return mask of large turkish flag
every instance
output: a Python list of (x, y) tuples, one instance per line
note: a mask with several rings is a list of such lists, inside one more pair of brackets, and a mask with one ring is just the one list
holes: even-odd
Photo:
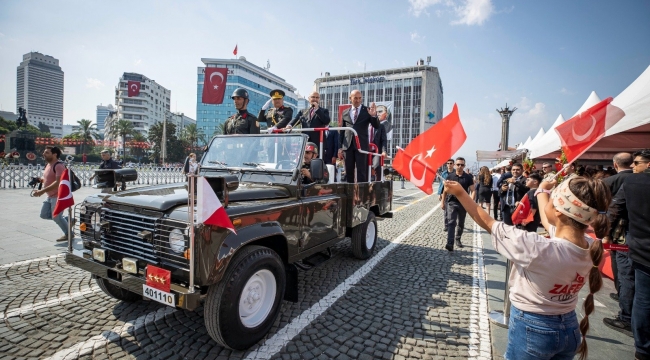
[(128, 86), (128, 97), (131, 97), (138, 96), (141, 88), (141, 83), (138, 81), (128, 81), (127, 88)]
[(606, 131), (610, 128), (617, 122), (624, 117), (625, 113), (619, 108), (609, 103), (614, 99), (609, 97), (556, 127), (555, 130), (560, 138), (565, 155), (568, 163), (572, 163), (604, 136)]
[(452, 112), (442, 119), (436, 124), (412, 140), (406, 148), (402, 151), (398, 151), (393, 162), (393, 168), (427, 194), (433, 194), (432, 184), (435, 179), (437, 169), (457, 152), (464, 143), (467, 137), (459, 117), (457, 106), (455, 103)]
[(227, 77), (227, 68), (206, 67), (205, 70), (202, 98), (202, 103), (209, 104), (222, 104), (226, 87)]

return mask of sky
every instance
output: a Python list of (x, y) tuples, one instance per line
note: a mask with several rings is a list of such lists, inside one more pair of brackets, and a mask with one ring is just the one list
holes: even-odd
[(514, 145), (537, 133), (541, 126), (546, 131), (560, 114), (569, 119), (594, 90), (603, 99), (620, 93), (650, 65), (650, 2), (641, 0), (603, 1), (426, 0), (358, 1), (246, 1), (31, 1), (1, 0), (0, 5), (0, 106), (2, 110), (16, 112), (16, 69), (25, 53), (36, 51), (58, 58), (65, 74), (64, 123), (71, 124), (82, 118), (95, 120), (96, 105), (114, 103), (114, 88), (125, 71), (141, 73), (171, 90), (171, 109), (196, 118), (196, 68), (203, 65), (200, 58), (233, 58), (234, 47), (252, 63), (263, 67), (269, 60), (273, 72), (295, 86), (303, 96), (311, 91), (315, 79), (326, 71), (334, 75), (415, 65), (417, 60), (432, 56), (431, 65), (438, 68), (444, 89), (444, 114), (449, 113), (456, 102), (468, 137), (458, 154), (475, 161), (475, 150), (496, 150), (500, 142), (501, 121), (496, 109), (508, 106), (518, 108), (511, 118), (510, 145)]

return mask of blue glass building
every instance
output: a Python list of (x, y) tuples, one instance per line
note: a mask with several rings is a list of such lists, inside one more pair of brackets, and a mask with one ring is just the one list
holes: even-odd
[[(281, 78), (260, 67), (248, 62), (243, 56), (238, 59), (216, 59), (202, 58), (201, 61), (208, 67), (228, 68), (228, 73), (225, 93), (223, 103), (218, 105), (202, 103), (202, 97), (205, 67), (199, 67), (197, 74), (197, 104), (196, 119), (197, 127), (202, 130), (208, 139), (221, 127), (225, 120), (236, 112), (233, 102), (230, 97), (234, 90), (239, 87), (245, 88), (249, 93), (250, 99), (247, 110), (257, 116), (261, 108), (270, 98), (269, 93), (274, 89), (281, 89), (285, 91), (284, 105), (293, 108), (295, 114), (298, 103), (298, 97), (295, 93), (296, 88)], [(262, 129), (266, 129), (266, 123), (261, 123)]]

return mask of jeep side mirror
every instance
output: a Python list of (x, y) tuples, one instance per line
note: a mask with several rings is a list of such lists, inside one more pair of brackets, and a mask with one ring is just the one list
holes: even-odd
[(322, 159), (312, 159), (310, 163), (310, 169), (311, 177), (312, 181), (317, 182), (321, 181), (323, 178), (323, 173), (324, 163)]

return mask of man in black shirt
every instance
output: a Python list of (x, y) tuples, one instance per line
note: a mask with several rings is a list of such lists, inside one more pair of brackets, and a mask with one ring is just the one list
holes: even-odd
[[(452, 195), (447, 195), (445, 190), (442, 196), (444, 200), (442, 206), (446, 210), (448, 231), (447, 232), (447, 243), (445, 247), (448, 251), (453, 251), (454, 239), (460, 249), (463, 246), (460, 240), (463, 232), (465, 219), (467, 213), (456, 197)], [(474, 188), (474, 181), (472, 176), (463, 171), (465, 167), (466, 163), (464, 158), (458, 157), (455, 162), (455, 172), (449, 173), (446, 180), (458, 182), (471, 196)]]
[[(105, 149), (100, 152), (102, 160), (100, 164), (99, 169), (122, 169), (121, 165), (116, 161), (112, 159), (110, 151)], [(110, 193), (112, 189), (102, 189), (102, 193)], [(97, 172), (88, 179), (91, 181), (97, 176)]]
[(527, 194), (528, 199), (530, 204), (530, 211), (533, 215), (533, 220), (529, 222), (525, 219), (522, 223), (526, 231), (531, 232), (536, 232), (541, 222), (540, 210), (538, 205), (537, 200), (534, 194), (537, 189), (542, 181), (542, 177), (536, 173), (532, 173), (526, 180), (526, 186), (530, 189)]
[(526, 183), (526, 179), (523, 175), (523, 165), (516, 163), (511, 166), (511, 176), (509, 177), (502, 176), (499, 182), (501, 197), (503, 222), (508, 225), (513, 225), (512, 220), (512, 214), (515, 209), (517, 204), (529, 190), (525, 183)]

